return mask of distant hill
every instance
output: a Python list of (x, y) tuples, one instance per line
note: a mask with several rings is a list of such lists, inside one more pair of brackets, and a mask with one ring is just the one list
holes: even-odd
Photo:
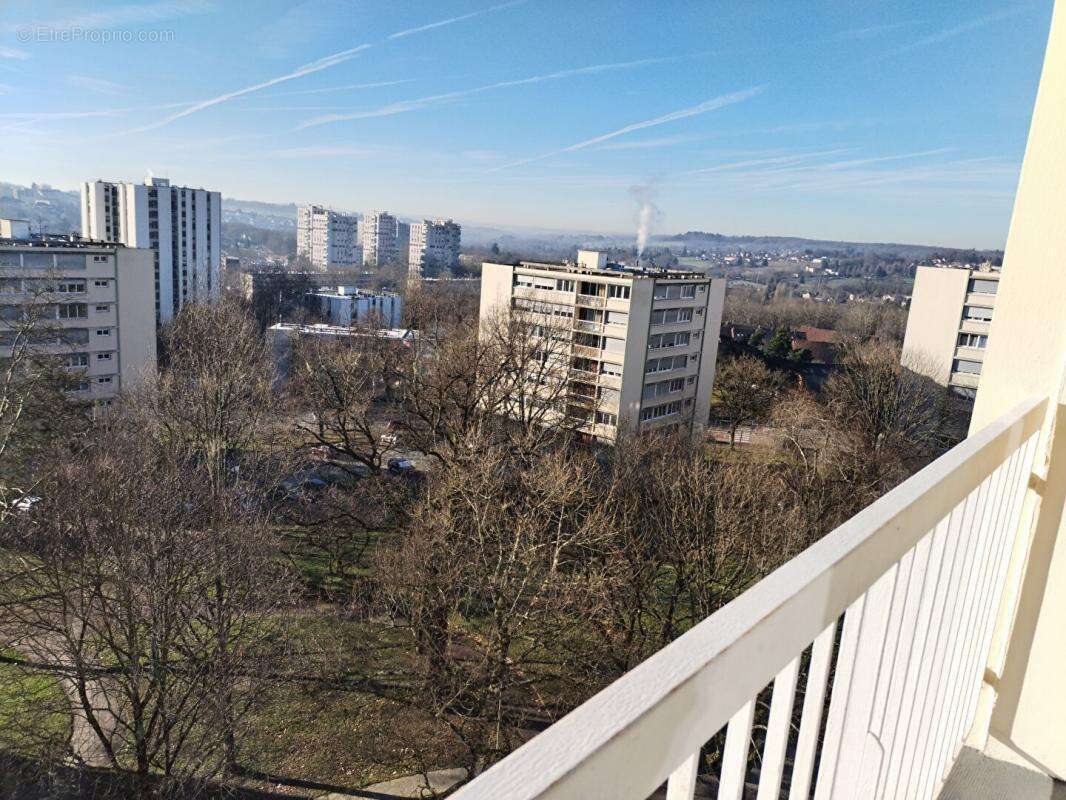
[(979, 258), (992, 258), (1003, 255), (1001, 250), (978, 250), (938, 246), (883, 242), (857, 242), (768, 235), (749, 235), (733, 236), (701, 231), (690, 231), (680, 234), (651, 236), (656, 245), (673, 249), (686, 247), (690, 250), (713, 252), (729, 252), (739, 250), (760, 252), (811, 251), (817, 256), (820, 251), (854, 256), (875, 253), (913, 259), (926, 257), (933, 254), (960, 253), (976, 254)]

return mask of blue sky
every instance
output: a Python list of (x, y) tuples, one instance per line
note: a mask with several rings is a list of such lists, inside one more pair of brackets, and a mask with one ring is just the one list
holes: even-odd
[(0, 13), (0, 179), (23, 183), (36, 180), (71, 189), (87, 178), (141, 179), (148, 170), (182, 184), (202, 185), (242, 199), (327, 203), (348, 210), (380, 208), (407, 215), (443, 215), (478, 223), (618, 232), (633, 229), (641, 186), (660, 208), (657, 231), (700, 230), (997, 247), (1004, 243), (1050, 19), (1051, 1), (987, 2), (980, 0), (641, 2), (626, 0), (440, 0), (434, 3), (391, 0), (68, 2), (4, 0)]

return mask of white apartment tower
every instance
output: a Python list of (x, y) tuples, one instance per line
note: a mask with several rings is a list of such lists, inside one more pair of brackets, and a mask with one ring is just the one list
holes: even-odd
[(991, 268), (975, 269), (945, 267), (919, 266), (916, 273), (902, 352), (903, 364), (966, 397), (974, 397), (979, 384), (1000, 276), (999, 270)]
[(579, 431), (604, 442), (614, 441), (621, 426), (640, 431), (678, 429), (698, 435), (708, 423), (726, 280), (708, 278), (697, 272), (628, 269), (607, 264), (603, 253), (580, 251), (576, 265), (523, 262), (518, 265), (483, 263), (480, 314), (483, 322), (516, 313), (566, 339), (561, 356), (566, 362), (565, 410), (560, 411)]
[(412, 224), (409, 254), (409, 269), (412, 275), (423, 276), (433, 276), (441, 270), (451, 268), (459, 263), (461, 227), (452, 220), (426, 220)]
[(13, 349), (25, 341), (35, 355), (55, 355), (73, 372), (75, 396), (105, 404), (121, 390), (133, 388), (156, 368), (156, 325), (153, 311), (152, 250), (53, 236), (30, 236), (23, 227), (0, 227), (0, 307), (0, 359), (11, 359)]
[(153, 251), (154, 303), (157, 322), (169, 321), (186, 302), (217, 302), (220, 295), (221, 231), (221, 194), (217, 192), (170, 185), (170, 180), (148, 176), (143, 184), (97, 180), (83, 183), (81, 190), (81, 227), (83, 237), (99, 241), (122, 243), (129, 247), (147, 248)]
[(365, 266), (378, 267), (386, 265), (394, 261), (397, 256), (397, 219), (386, 212), (371, 211), (364, 213), (360, 230), (360, 239), (363, 249), (363, 262)]
[(357, 217), (330, 210), (318, 205), (308, 205), (298, 208), (297, 231), (297, 256), (306, 258), (314, 269), (321, 271), (333, 269), (348, 269), (362, 265), (362, 249), (359, 243)]

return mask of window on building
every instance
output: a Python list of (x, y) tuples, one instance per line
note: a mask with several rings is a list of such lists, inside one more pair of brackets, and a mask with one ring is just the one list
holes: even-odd
[(597, 424), (612, 426), (617, 426), (617, 415), (612, 413), (597, 411), (595, 415), (595, 419)]
[(964, 306), (964, 318), (977, 321), (991, 321), (993, 309), (979, 306), (968, 306)]
[(112, 360), (112, 353), (110, 352), (97, 353), (97, 359), (100, 360), (107, 361)]
[(81, 319), (88, 317), (88, 305), (83, 303), (67, 303), (58, 305), (58, 319)]
[(108, 384), (112, 383), (112, 376), (103, 376), (98, 378), (97, 379), (97, 384)]
[(628, 321), (628, 313), (619, 311), (606, 311), (606, 323), (610, 325), (627, 325)]
[(619, 365), (607, 362), (602, 362), (600, 365), (600, 370), (602, 374), (618, 377), (622, 376), (622, 367)]
[(86, 283), (83, 281), (62, 281), (56, 285), (56, 293), (82, 293), (86, 291)]
[(109, 305), (98, 305), (94, 307), (96, 313), (107, 313), (111, 310)]
[(651, 313), (650, 324), (673, 324), (691, 322), (693, 314), (691, 308), (679, 308), (677, 309), (666, 309), (656, 310)]
[(958, 346), (963, 347), (982, 349), (986, 348), (988, 336), (983, 334), (959, 333)]
[(107, 336), (111, 333), (110, 329), (106, 328), (96, 329), (96, 336)]
[(570, 279), (556, 279), (556, 290), (563, 292), (573, 292), (575, 287), (575, 281)]
[(961, 373), (980, 375), (982, 367), (982, 362), (962, 359), (954, 359), (953, 371)]
[(657, 349), (684, 346), (688, 345), (690, 341), (690, 333), (686, 331), (672, 333), (658, 334), (649, 337), (649, 349)]
[(88, 353), (81, 352), (67, 355), (64, 362), (66, 367), (87, 367), (89, 364), (89, 357)]
[(998, 290), (999, 281), (995, 280), (981, 279), (975, 278), (970, 280), (969, 291), (974, 293), (991, 294), (996, 294)]
[(621, 285), (609, 284), (607, 288), (607, 296), (611, 298), (620, 299), (630, 299), (630, 286), (626, 285)]

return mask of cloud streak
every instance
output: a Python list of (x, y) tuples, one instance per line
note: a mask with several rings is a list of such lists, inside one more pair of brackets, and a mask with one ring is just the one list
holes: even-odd
[(80, 89), (101, 94), (114, 95), (121, 95), (127, 93), (127, 88), (120, 84), (103, 79), (80, 75), (72, 75), (67, 78), (68, 83)]
[(765, 90), (765, 86), (758, 86), (718, 96), (689, 107), (627, 125), (613, 131), (581, 141), (569, 146), (535, 156), (511, 162), (494, 168), (489, 171), (498, 171), (585, 149), (630, 133), (700, 115), (738, 103), (759, 95)]
[(415, 78), (373, 82), (357, 84), (350, 84), (338, 86), (280, 92), (269, 94), (270, 98), (289, 96), (313, 95), (388, 87), (414, 82)]
[(477, 11), (393, 33), (386, 38), (389, 40), (393, 40), (457, 23), (458, 22), (473, 18), (523, 4), (527, 0), (511, 0), (513, 1)]
[(337, 113), (318, 116), (304, 122), (297, 126), (296, 131), (337, 122), (382, 117), (405, 113), (501, 89), (534, 84), (574, 77), (677, 61), (689, 56), (671, 56), (673, 57), (656, 58), (600, 64), (522, 78), (497, 82), (468, 89), (455, 91), (406, 101), (400, 101), (373, 109), (347, 113)]
[(25, 51), (5, 46), (0, 46), (0, 58), (4, 59), (25, 60), (30, 58), (30, 54)]
[(349, 60), (370, 48), (370, 43), (361, 45), (323, 57), (286, 74), (237, 90), (219, 95), (206, 100), (197, 102), (182, 110), (153, 123), (123, 133), (138, 133), (159, 128), (195, 113), (251, 93), (298, 78), (318, 72)]

